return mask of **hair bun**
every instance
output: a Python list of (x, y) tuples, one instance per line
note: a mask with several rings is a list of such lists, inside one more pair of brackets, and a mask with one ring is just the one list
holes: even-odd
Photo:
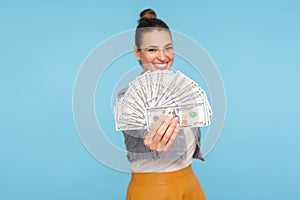
[(146, 19), (153, 18), (157, 18), (157, 16), (154, 10), (153, 10), (149, 8), (150, 9), (147, 9), (143, 10), (140, 14), (140, 19), (139, 21)]

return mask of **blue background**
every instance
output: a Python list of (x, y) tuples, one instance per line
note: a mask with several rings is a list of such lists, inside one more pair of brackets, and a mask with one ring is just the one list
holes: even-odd
[(227, 112), (225, 124), (222, 134), (215, 148), (207, 157), (205, 162), (195, 160), (194, 169), (204, 189), (208, 200), (229, 199), (299, 199), (300, 169), (300, 152), (299, 147), (300, 133), (298, 129), (300, 109), (299, 81), (300, 65), (299, 57), (300, 29), (300, 3), (296, 1), (233, 1), (195, 1), (151, 1), (147, 0), (133, 1), (53, 1), (49, 2), (33, 1), (9, 1), (1, 0), (0, 5), (0, 55), (1, 59), (0, 86), (1, 95), (0, 114), (1, 125), (0, 130), (0, 199), (73, 199), (124, 199), (130, 174), (117, 171), (107, 167), (91, 156), (82, 144), (77, 134), (72, 114), (72, 94), (74, 81), (81, 64), (95, 46), (117, 33), (134, 28), (141, 10), (148, 7), (154, 8), (159, 17), (165, 20), (172, 29), (182, 32), (191, 37), (204, 47), (213, 59), (221, 73), (226, 90), (227, 100)]

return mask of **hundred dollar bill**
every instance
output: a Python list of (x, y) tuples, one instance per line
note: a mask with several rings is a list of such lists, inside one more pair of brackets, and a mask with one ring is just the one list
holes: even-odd
[(203, 102), (195, 104), (185, 105), (178, 107), (166, 107), (150, 108), (146, 110), (146, 112), (148, 128), (151, 128), (152, 126), (162, 114), (170, 116), (172, 118), (178, 117), (178, 120), (181, 127), (197, 127), (208, 126), (210, 123), (209, 117), (209, 113), (207, 111), (207, 105), (206, 107), (204, 100)]

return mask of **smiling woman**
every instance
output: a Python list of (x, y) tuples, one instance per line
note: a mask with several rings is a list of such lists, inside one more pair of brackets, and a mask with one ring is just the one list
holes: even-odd
[(140, 47), (135, 46), (134, 49), (135, 54), (138, 60), (140, 60), (142, 64), (144, 71), (144, 72), (148, 70), (152, 71), (159, 70), (165, 70), (169, 69), (172, 65), (174, 60), (174, 54), (171, 36), (169, 32), (163, 29), (159, 30), (154, 30), (150, 32), (144, 33), (142, 40), (143, 41)]
[(143, 66), (144, 72), (148, 70), (152, 71), (159, 70), (165, 70), (169, 69), (172, 65), (174, 60), (174, 55), (172, 39), (170, 30), (166, 23), (161, 20), (156, 18), (156, 13), (151, 9), (146, 9), (140, 13), (139, 23), (136, 30), (135, 43), (134, 51), (137, 58), (142, 66)]
[[(178, 200), (203, 200), (205, 197), (203, 190), (194, 173), (191, 166), (193, 158), (203, 159), (200, 149), (200, 130), (198, 127), (190, 128), (191, 127), (184, 128), (180, 127), (178, 116), (169, 114), (158, 119), (149, 130), (131, 130), (123, 131), (128, 159), (131, 163), (130, 167), (132, 174), (127, 193), (127, 200), (148, 200), (152, 199), (161, 200), (167, 199)], [(135, 34), (135, 41), (134, 52), (143, 69), (143, 73), (147, 71), (153, 72), (157, 70), (169, 70), (174, 62), (174, 54), (172, 37), (169, 27), (160, 19), (156, 18), (156, 13), (151, 9), (147, 9), (141, 12), (139, 22)], [(127, 88), (118, 93), (118, 98), (122, 98), (125, 95)]]

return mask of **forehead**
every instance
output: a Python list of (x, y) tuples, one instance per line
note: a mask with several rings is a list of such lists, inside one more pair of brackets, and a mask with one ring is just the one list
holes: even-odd
[(162, 47), (170, 43), (172, 43), (172, 40), (169, 32), (164, 30), (152, 30), (154, 31), (147, 32), (143, 34), (142, 41), (142, 48), (146, 48), (150, 46), (153, 46)]

